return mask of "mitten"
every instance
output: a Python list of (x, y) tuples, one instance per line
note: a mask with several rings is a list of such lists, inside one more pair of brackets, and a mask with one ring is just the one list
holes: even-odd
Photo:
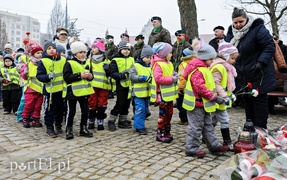
[(103, 64), (103, 68), (105, 71), (109, 70), (109, 65), (105, 63)]
[(139, 82), (143, 82), (147, 81), (148, 77), (149, 76), (142, 75), (144, 76), (139, 76)]
[(53, 79), (54, 77), (54, 72), (50, 72), (48, 75), (49, 79)]
[(226, 101), (223, 99), (225, 98), (223, 98), (219, 96), (217, 96), (216, 101), (216, 103), (221, 104)]
[(231, 93), (231, 98), (234, 102), (235, 101), (237, 100), (236, 95), (232, 94)]
[(230, 98), (228, 97), (226, 97), (224, 101), (224, 104), (228, 106), (229, 104), (230, 106)]
[(179, 78), (179, 76), (177, 72), (175, 72), (172, 74), (172, 78), (173, 82), (177, 82), (177, 81)]
[(257, 62), (253, 70), (253, 72), (257, 73), (261, 71), (263, 68), (263, 64), (261, 62)]

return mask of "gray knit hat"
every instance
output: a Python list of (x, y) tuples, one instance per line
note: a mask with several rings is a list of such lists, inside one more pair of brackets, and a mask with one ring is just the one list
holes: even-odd
[(207, 60), (215, 58), (217, 55), (217, 54), (214, 48), (208, 44), (207, 43), (203, 43), (201, 47), (198, 49), (197, 54), (197, 58), (201, 59), (202, 60)]
[(46, 43), (45, 41), (44, 48), (44, 49), (45, 54), (49, 46), (53, 46), (56, 50), (56, 43), (53, 41), (47, 41)]
[(122, 49), (126, 48), (127, 49), (131, 49), (131, 44), (127, 41), (124, 40), (120, 41), (120, 42), (118, 46), (118, 51), (119, 53)]
[(141, 59), (147, 56), (152, 56), (154, 54), (152, 48), (148, 45), (144, 45), (143, 49), (142, 49), (140, 57)]

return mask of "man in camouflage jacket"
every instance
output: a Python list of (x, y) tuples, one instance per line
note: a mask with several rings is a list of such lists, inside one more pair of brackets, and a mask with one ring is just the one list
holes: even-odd
[(176, 35), (177, 39), (173, 46), (172, 53), (172, 57), (171, 61), (174, 67), (174, 69), (177, 73), (178, 70), (178, 67), (181, 62), (181, 59), (183, 50), (191, 46), (190, 45), (188, 42), (188, 39), (186, 35), (184, 30), (179, 30), (175, 32), (175, 37)]
[(105, 54), (107, 59), (112, 60), (114, 53), (115, 55), (118, 51), (118, 47), (115, 45), (113, 39), (114, 41), (114, 37), (112, 35), (108, 35), (104, 38), (106, 39), (105, 50)]
[(163, 42), (171, 44), (171, 38), (170, 33), (167, 29), (163, 28), (161, 18), (156, 16), (152, 17), (151, 21), (153, 24), (154, 29), (152, 31), (149, 36), (148, 46), (149, 44), (152, 47), (155, 43), (159, 42)]

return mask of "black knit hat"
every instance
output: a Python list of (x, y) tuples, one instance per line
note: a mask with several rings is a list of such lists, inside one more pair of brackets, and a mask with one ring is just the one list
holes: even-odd
[(135, 41), (139, 40), (140, 39), (144, 40), (144, 36), (141, 34), (140, 34), (135, 37)]
[(56, 50), (56, 43), (53, 41), (47, 41), (46, 43), (45, 41), (44, 48), (44, 49), (45, 54), (49, 46), (53, 46)]
[(178, 36), (180, 34), (185, 34), (185, 31), (183, 30), (178, 30), (175, 32), (175, 36)]
[(217, 26), (212, 30), (215, 31), (217, 29), (223, 30), (224, 31), (225, 30), (223, 26)]

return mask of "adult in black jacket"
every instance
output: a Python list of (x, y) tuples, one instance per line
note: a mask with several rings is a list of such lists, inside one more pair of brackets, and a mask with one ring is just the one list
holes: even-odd
[(217, 52), (218, 52), (218, 48), (219, 40), (223, 39), (227, 36), (224, 35), (224, 30), (225, 30), (223, 26), (217, 26), (213, 29), (214, 33), (214, 37), (215, 36), (211, 41), (210, 39), (209, 43), (216, 51)]
[[(275, 51), (275, 45), (272, 37), (269, 31), (265, 28), (263, 19), (253, 19), (253, 17), (247, 15), (243, 9), (234, 8), (232, 15), (233, 24), (229, 27), (226, 40), (229, 41), (238, 48), (239, 53), (239, 57), (236, 61), (235, 65), (238, 75), (236, 79), (236, 84), (237, 88), (244, 87), (246, 86), (248, 82), (252, 83), (252, 89), (258, 89), (259, 95), (255, 97), (245, 94), (243, 97), (245, 109), (246, 119), (251, 119), (255, 126), (267, 128), (268, 106), (267, 93), (276, 88), (276, 77), (272, 58)], [(251, 91), (251, 89), (244, 88), (245, 91)]]

